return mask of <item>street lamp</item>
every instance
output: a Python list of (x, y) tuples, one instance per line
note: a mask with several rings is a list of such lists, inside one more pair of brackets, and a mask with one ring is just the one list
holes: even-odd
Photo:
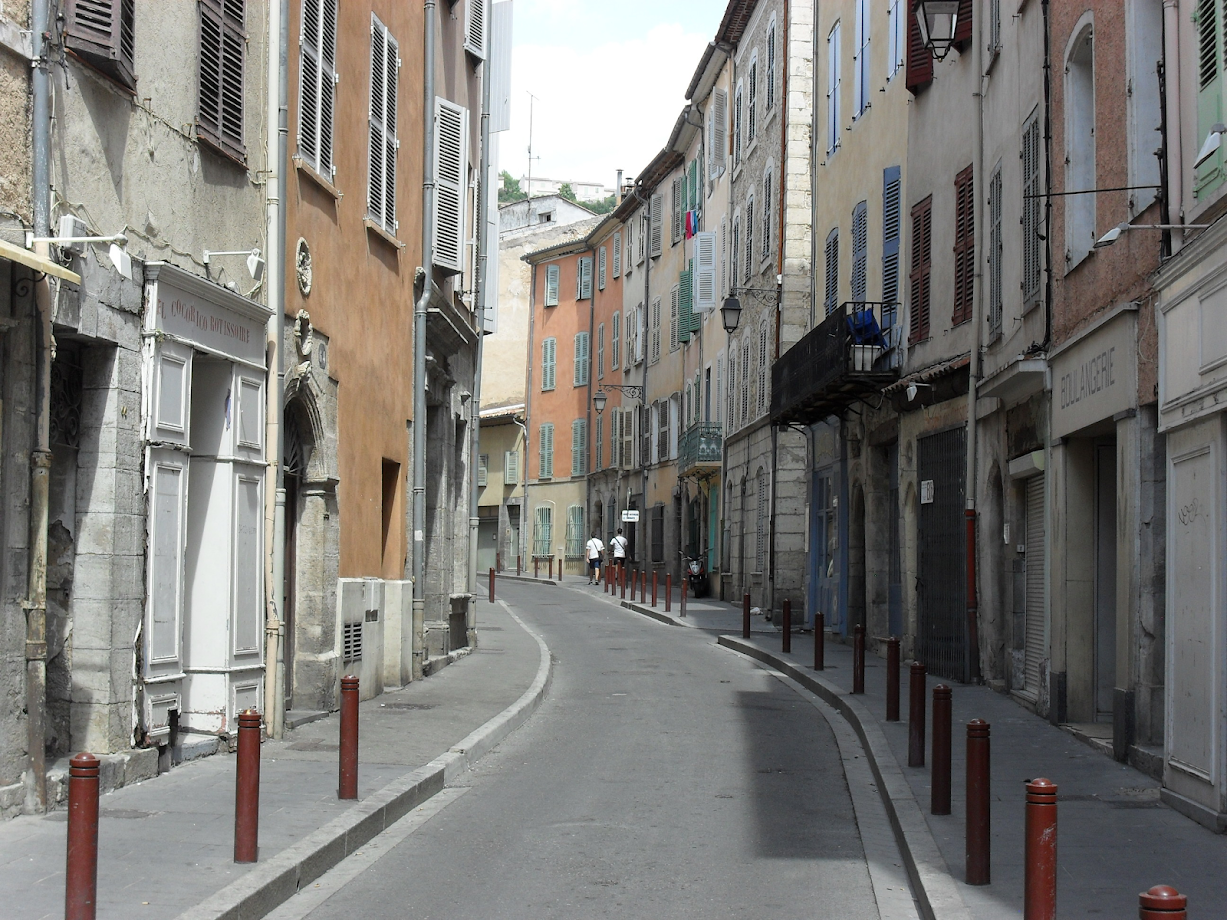
[(602, 413), (607, 401), (606, 391), (619, 391), (628, 397), (643, 400), (643, 387), (638, 385), (620, 385), (604, 384), (599, 386), (593, 397), (593, 406), (598, 415)]
[(607, 402), (607, 397), (605, 393), (599, 390), (593, 397), (593, 404), (596, 412), (599, 416), (603, 411)]
[(960, 0), (915, 0), (913, 10), (918, 22), (922, 42), (936, 60), (941, 61), (946, 57), (955, 40)]
[(1199, 230), (1208, 228), (1209, 224), (1163, 224), (1137, 225), (1126, 222), (1117, 225), (1109, 230), (1093, 244), (1093, 249), (1101, 249), (1110, 246), (1117, 241), (1123, 232), (1140, 229), (1163, 230)]
[(742, 311), (742, 307), (739, 300), (734, 296), (730, 295), (724, 302), (720, 310), (723, 327), (727, 334), (731, 334), (736, 331), (739, 323), (739, 318)]

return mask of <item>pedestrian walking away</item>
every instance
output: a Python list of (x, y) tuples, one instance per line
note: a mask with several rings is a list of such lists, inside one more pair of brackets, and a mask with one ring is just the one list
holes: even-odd
[(619, 568), (624, 570), (626, 564), (628, 543), (627, 539), (623, 534), (622, 528), (618, 528), (615, 536), (611, 542), (611, 546), (613, 554), (613, 564)]
[(603, 542), (598, 538), (597, 532), (593, 531), (592, 535), (586, 546), (586, 552), (589, 568), (589, 577), (588, 584), (599, 583), (601, 562), (605, 549)]

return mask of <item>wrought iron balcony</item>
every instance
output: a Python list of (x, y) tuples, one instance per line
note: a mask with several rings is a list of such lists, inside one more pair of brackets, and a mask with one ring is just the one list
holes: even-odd
[(693, 426), (683, 433), (679, 445), (678, 476), (698, 475), (701, 477), (718, 471), (722, 460), (722, 425), (701, 424)]
[(777, 423), (814, 423), (837, 413), (868, 394), (874, 393), (898, 378), (900, 359), (898, 314), (897, 305), (878, 302), (846, 302), (838, 307), (775, 362), (772, 368), (772, 420)]

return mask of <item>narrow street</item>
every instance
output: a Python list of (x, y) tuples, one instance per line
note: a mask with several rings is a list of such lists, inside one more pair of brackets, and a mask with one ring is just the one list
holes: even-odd
[(811, 703), (768, 672), (715, 644), (714, 637), (653, 622), (578, 589), (550, 589), (499, 582), (499, 596), (548, 643), (554, 657), (552, 686), (536, 715), (438, 798), (448, 803), (395, 846), (400, 824), (270, 916), (279, 919), (401, 918), (410, 904), (414, 918), (787, 917), (813, 913), (850, 920), (879, 917), (850, 794), (833, 731)]

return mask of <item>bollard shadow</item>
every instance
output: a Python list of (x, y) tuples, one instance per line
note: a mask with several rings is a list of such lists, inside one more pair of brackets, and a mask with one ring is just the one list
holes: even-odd
[(779, 684), (778, 689), (737, 692), (734, 703), (740, 716), (754, 828), (750, 843), (759, 858), (862, 860), (863, 850), (836, 741), (828, 725), (814, 709), (791, 690)]

